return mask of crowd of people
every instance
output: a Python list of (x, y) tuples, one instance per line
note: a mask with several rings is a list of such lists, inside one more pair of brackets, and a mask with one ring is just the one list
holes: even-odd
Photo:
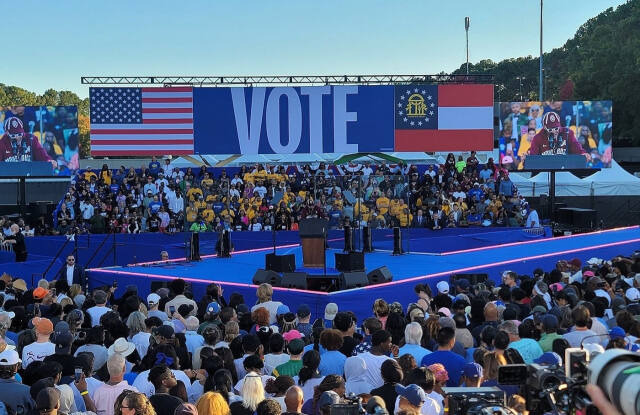
[(87, 169), (77, 174), (54, 214), (53, 223), (47, 230), (45, 221), (40, 221), (38, 231), (46, 234), (172, 232), (187, 230), (198, 232), (214, 230), (296, 230), (301, 219), (312, 216), (328, 218), (330, 228), (337, 229), (346, 225), (361, 224), (372, 228), (415, 227), (436, 229), (471, 226), (540, 226), (536, 213), (529, 221), (531, 210), (518, 193), (506, 170), (490, 160), (482, 166), (474, 153), (468, 156), (449, 154), (444, 164), (420, 169), (416, 165), (361, 164), (341, 165), (267, 166), (242, 167), (230, 176), (223, 168), (217, 176), (203, 165), (199, 170), (174, 168), (169, 157), (162, 163), (154, 158), (139, 169), (122, 167), (113, 171), (105, 164), (100, 171)]
[(447, 411), (445, 386), (494, 386), (507, 393), (509, 406), (518, 413), (526, 413), (526, 402), (520, 386), (498, 384), (497, 376), (500, 366), (519, 363), (563, 367), (566, 347), (582, 347), (594, 353), (613, 348), (637, 351), (640, 346), (640, 253), (627, 257), (618, 256), (608, 261), (599, 259), (559, 261), (552, 270), (535, 269), (530, 276), (504, 271), (501, 283), (439, 280), (433, 291), (429, 284), (415, 285), (415, 298), (403, 302), (376, 299), (370, 317), (359, 320), (354, 313), (334, 303), (327, 304), (323, 314), (314, 320), (309, 305), (281, 303), (268, 283), (257, 287), (257, 303), (248, 305), (239, 293), (226, 294), (221, 286), (211, 283), (202, 298), (194, 298), (187, 283), (179, 278), (141, 299), (135, 285), (127, 286), (123, 295), (115, 296), (117, 285), (99, 287), (88, 293), (73, 271), (73, 256), (67, 257), (67, 265), (54, 281), (42, 280), (31, 290), (24, 281), (4, 274), (0, 280), (0, 405), (10, 414), (58, 414), (95, 413), (99, 415), (268, 415), (289, 414), (328, 415), (332, 406), (353, 395), (361, 398), (369, 414), (442, 415)]

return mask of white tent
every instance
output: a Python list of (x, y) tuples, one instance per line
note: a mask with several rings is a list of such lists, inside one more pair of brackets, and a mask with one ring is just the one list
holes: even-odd
[[(589, 196), (591, 187), (589, 183), (577, 177), (569, 172), (557, 172), (555, 175), (556, 188), (555, 193), (556, 196)], [(549, 189), (550, 173), (540, 173), (528, 180), (533, 183), (532, 196), (538, 196), (541, 194), (549, 194)]]
[(595, 196), (632, 195), (636, 196), (640, 195), (640, 178), (636, 177), (625, 170), (613, 159), (612, 164), (610, 168), (604, 168), (583, 180), (591, 185)]
[(510, 180), (514, 183), (517, 188), (519, 193), (523, 195), (528, 197), (533, 195), (534, 184), (530, 180), (519, 173), (514, 172), (510, 172), (509, 175)]

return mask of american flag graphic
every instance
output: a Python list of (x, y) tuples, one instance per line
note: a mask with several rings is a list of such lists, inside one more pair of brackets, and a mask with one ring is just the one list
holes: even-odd
[(90, 109), (91, 125), (90, 134), (92, 155), (99, 156), (162, 155), (166, 154), (179, 155), (189, 155), (194, 153), (193, 98), (193, 89), (189, 87), (169, 87), (165, 88), (90, 88)]

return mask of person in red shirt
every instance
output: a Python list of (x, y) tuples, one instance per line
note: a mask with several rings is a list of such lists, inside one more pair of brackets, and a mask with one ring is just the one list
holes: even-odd
[(57, 163), (47, 153), (41, 145), (37, 137), (31, 134), (26, 134), (21, 120), (16, 117), (9, 117), (4, 124), (4, 134), (0, 140), (0, 161), (8, 162), (39, 161), (49, 161), (56, 169)]
[(577, 140), (573, 131), (566, 127), (561, 127), (560, 119), (557, 113), (553, 112), (544, 113), (543, 120), (543, 128), (533, 138), (531, 142), (531, 146), (527, 154), (532, 155), (552, 155), (581, 154), (589, 161), (591, 157), (583, 148)]

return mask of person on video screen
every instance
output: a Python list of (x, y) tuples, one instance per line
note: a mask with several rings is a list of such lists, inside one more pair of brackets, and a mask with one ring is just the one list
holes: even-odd
[(528, 155), (556, 155), (579, 154), (584, 155), (588, 162), (591, 158), (589, 153), (584, 149), (576, 138), (574, 133), (571, 129), (561, 126), (560, 119), (557, 113), (553, 112), (544, 113), (543, 120), (543, 129), (533, 137)]
[(24, 127), (22, 121), (16, 117), (9, 117), (4, 124), (4, 134), (0, 140), (0, 160), (5, 162), (42, 161), (49, 161), (56, 169), (57, 163), (47, 153), (41, 145), (37, 137), (31, 134), (25, 133)]

